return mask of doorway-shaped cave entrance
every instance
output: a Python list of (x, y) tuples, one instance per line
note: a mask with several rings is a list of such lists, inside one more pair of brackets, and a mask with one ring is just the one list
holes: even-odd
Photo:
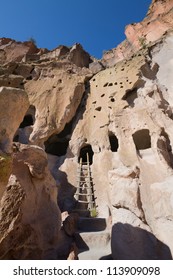
[(78, 160), (79, 163), (81, 158), (82, 159), (82, 163), (85, 164), (87, 164), (87, 155), (88, 153), (89, 163), (91, 166), (93, 162), (93, 157), (94, 153), (92, 149), (91, 145), (88, 144), (81, 148)]
[(72, 131), (73, 126), (74, 118), (68, 123), (67, 122), (64, 128), (59, 134), (55, 134), (50, 136), (46, 142), (45, 140), (44, 146), (45, 144), (45, 149), (46, 153), (54, 155), (59, 157), (64, 156), (66, 155), (69, 145), (69, 143)]
[(45, 149), (46, 153), (58, 156), (59, 157), (64, 156), (66, 154), (69, 143), (69, 139), (64, 138), (60, 138), (56, 135), (51, 136), (44, 144), (45, 144)]
[(119, 146), (118, 139), (112, 132), (109, 132), (109, 137), (110, 147), (112, 152), (117, 152)]
[(31, 105), (30, 106), (27, 112), (26, 113), (26, 114), (23, 119), (22, 123), (20, 124), (19, 128), (24, 128), (28, 126), (32, 126), (34, 124), (35, 120), (35, 116), (36, 110), (35, 106)]

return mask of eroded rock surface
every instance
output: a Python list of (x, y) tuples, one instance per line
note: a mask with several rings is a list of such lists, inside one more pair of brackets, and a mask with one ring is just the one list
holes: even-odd
[(23, 117), (29, 106), (28, 96), (24, 90), (15, 88), (7, 87), (1, 87), (0, 90), (0, 149), (5, 152), (10, 152), (11, 147), (13, 139), (13, 137), (19, 125), (22, 121)]
[(60, 211), (57, 205), (57, 189), (56, 184), (47, 167), (47, 160), (46, 155), (42, 149), (34, 146), (16, 145), (14, 154), (12, 175), (11, 175), (7, 186), (1, 201), (0, 221), (1, 225), (0, 236), (0, 259), (48, 259), (50, 256), (56, 258), (56, 250), (57, 242), (61, 225)]
[[(173, 191), (172, 187), (173, 169), (173, 130), (172, 67), (173, 47), (172, 18), (173, 1), (153, 0), (146, 18), (140, 23), (130, 25), (126, 27), (127, 40), (114, 49), (106, 53), (101, 61), (93, 58), (78, 43), (71, 47), (60, 46), (52, 51), (37, 49), (32, 42), (18, 43), (13, 40), (2, 38), (0, 42), (0, 131), (0, 194), (1, 200), (0, 259), (77, 259), (78, 249), (89, 248), (88, 252), (79, 252), (80, 258), (105, 259), (171, 259), (173, 254), (173, 206), (172, 201)], [(92, 194), (82, 189), (84, 202), (80, 202), (74, 195), (81, 180), (85, 180), (85, 186), (92, 185)], [(94, 219), (103, 222), (102, 226), (93, 230)], [(92, 196), (93, 209), (88, 209), (89, 201), (87, 196)], [(74, 240), (76, 230), (81, 238)], [(60, 215), (64, 212), (63, 229)], [(82, 233), (78, 227), (82, 222)], [(100, 251), (99, 244), (104, 247)]]
[(173, 4), (172, 0), (168, 0), (164, 1), (160, 0), (153, 0), (149, 8), (147, 15), (144, 20), (139, 23), (133, 23), (126, 26), (125, 30), (126, 40), (124, 41), (115, 48), (109, 51), (105, 52), (102, 59), (102, 63), (107, 66), (111, 66), (115, 65), (119, 61), (129, 58), (132, 55), (136, 53), (139, 49), (144, 48), (150, 43), (154, 42), (159, 39), (168, 31), (172, 29), (173, 20), (172, 19), (172, 14)]

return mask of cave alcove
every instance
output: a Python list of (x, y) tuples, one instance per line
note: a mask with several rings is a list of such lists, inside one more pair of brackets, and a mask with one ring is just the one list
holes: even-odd
[(61, 157), (62, 156), (66, 155), (69, 144), (70, 139), (72, 131), (73, 126), (74, 118), (68, 123), (67, 122), (64, 128), (59, 134), (55, 134), (50, 136), (46, 142), (45, 140), (44, 146), (45, 144), (45, 149), (46, 153), (47, 153)]
[(44, 142), (45, 148), (46, 153), (53, 155), (60, 156), (58, 157), (63, 156), (66, 154), (69, 143), (69, 139), (65, 138), (60, 138), (56, 135), (53, 135), (55, 136), (51, 136), (45, 143)]
[(29, 126), (33, 125), (34, 121), (33, 123), (33, 118), (31, 114), (26, 114), (28, 115), (25, 115), (23, 120), (19, 127), (20, 128), (26, 128), (24, 127)]
[(143, 129), (136, 131), (133, 135), (132, 133), (133, 140), (137, 150), (143, 150), (151, 148), (151, 138), (149, 132), (149, 130), (147, 129)]
[(28, 126), (32, 126), (34, 124), (35, 120), (35, 113), (36, 111), (35, 106), (31, 105), (30, 106), (25, 115), (22, 122), (21, 123), (19, 127), (20, 128), (24, 128)]
[(80, 149), (80, 152), (78, 160), (79, 163), (81, 158), (82, 159), (82, 163), (85, 164), (87, 164), (87, 153), (89, 157), (89, 164), (92, 165), (93, 161), (93, 157), (94, 153), (90, 144), (88, 144), (86, 145)]
[(109, 137), (110, 147), (112, 152), (117, 152), (118, 148), (119, 148), (119, 144), (118, 139), (112, 132), (109, 132)]

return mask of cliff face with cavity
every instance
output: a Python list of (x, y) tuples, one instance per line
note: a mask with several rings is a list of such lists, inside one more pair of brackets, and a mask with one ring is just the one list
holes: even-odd
[[(64, 230), (61, 224), (61, 212), (75, 212), (76, 202), (74, 196), (77, 185), (77, 173), (80, 157), (86, 158), (84, 153), (89, 152), (90, 168), (94, 185), (98, 216), (94, 222), (106, 221), (106, 231), (101, 238), (107, 241), (102, 246), (110, 246), (112, 259), (171, 259), (173, 252), (173, 154), (172, 150), (173, 140), (173, 88), (172, 77), (173, 73), (172, 60), (173, 52), (172, 11), (173, 5), (172, 1), (154, 0), (145, 19), (140, 23), (127, 26), (126, 31), (127, 40), (104, 55), (101, 61), (93, 60), (78, 43), (70, 48), (63, 46), (51, 51), (37, 49), (32, 42), (21, 43), (5, 38), (0, 39), (0, 200), (0, 259), (48, 259), (67, 258), (78, 239), (74, 237), (76, 219), (73, 215), (65, 217)], [(86, 243), (91, 241), (91, 237), (81, 235)], [(79, 225), (85, 222), (79, 216)]]

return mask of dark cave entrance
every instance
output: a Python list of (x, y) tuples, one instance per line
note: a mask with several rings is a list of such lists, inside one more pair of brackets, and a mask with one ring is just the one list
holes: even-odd
[(46, 153), (47, 153), (58, 156), (61, 157), (59, 156), (64, 156), (66, 154), (69, 142), (69, 140), (65, 139), (60, 139), (56, 138), (55, 140), (54, 138), (54, 141), (50, 143), (50, 141), (46, 141), (45, 144), (45, 149)]
[(109, 134), (109, 140), (112, 153), (113, 152), (117, 152), (118, 148), (119, 148), (119, 144), (118, 139), (111, 131)]
[(23, 144), (28, 144), (29, 142), (29, 137), (33, 129), (32, 127), (34, 124), (35, 123), (35, 119), (36, 109), (34, 105), (30, 105), (29, 108), (26, 113), (21, 123), (14, 136), (13, 141), (15, 142), (19, 142)]
[(93, 162), (93, 157), (94, 153), (92, 149), (91, 144), (90, 146), (89, 144), (81, 148), (80, 153), (78, 160), (79, 163), (81, 158), (82, 159), (82, 163), (85, 164), (87, 164), (87, 153), (89, 157), (89, 164), (91, 165)]
[(132, 133), (133, 140), (135, 144), (137, 150), (143, 150), (151, 148), (151, 138), (149, 132), (149, 130), (147, 129), (142, 129), (138, 131), (136, 131), (133, 135)]
[(45, 144), (45, 149), (46, 153), (47, 153), (61, 157), (62, 156), (66, 155), (69, 144), (70, 139), (72, 131), (73, 123), (74, 119), (73, 119), (68, 123), (67, 123), (62, 131), (58, 134), (50, 136), (46, 142), (45, 140), (44, 146)]
[(24, 116), (24, 118), (22, 122), (19, 127), (20, 128), (24, 128), (24, 127), (33, 125), (34, 121), (33, 122), (33, 118), (31, 114), (27, 114), (29, 115)]
[(35, 120), (35, 113), (36, 111), (35, 106), (31, 105), (30, 106), (26, 114), (23, 119), (22, 123), (20, 124), (19, 128), (24, 128), (28, 126), (32, 126), (34, 124)]

